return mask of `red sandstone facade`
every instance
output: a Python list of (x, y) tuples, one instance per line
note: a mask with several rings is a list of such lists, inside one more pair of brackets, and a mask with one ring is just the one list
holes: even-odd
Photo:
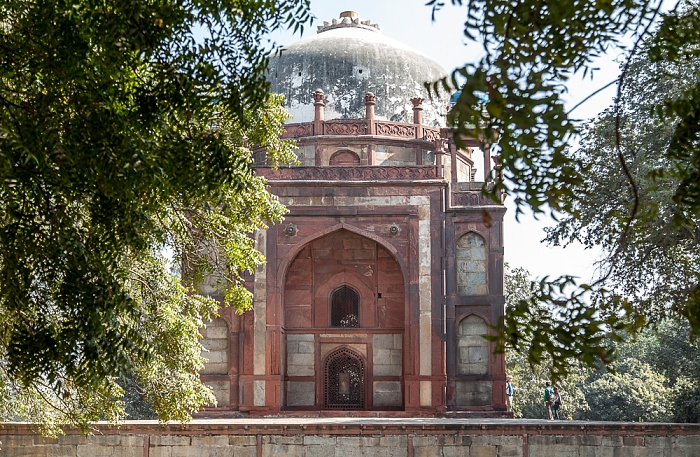
[(503, 206), (480, 195), (481, 183), (473, 183), (472, 146), (486, 150), (484, 176), (490, 176), (488, 148), (471, 139), (467, 150), (457, 150), (449, 129), (422, 125), (423, 98), (412, 97), (413, 122), (393, 122), (375, 117), (376, 98), (371, 92), (364, 95), (365, 119), (324, 119), (325, 94), (320, 89), (313, 93), (314, 121), (288, 124), (285, 137), (297, 139), (301, 166), (275, 170), (265, 166), (264, 150), (256, 154), (257, 172), (268, 178), (270, 189), (290, 211), (284, 222), (256, 235), (257, 246), (266, 256), (268, 264), (249, 277), (248, 284), (254, 295), (254, 309), (240, 317), (227, 310), (205, 332), (204, 344), (210, 351), (202, 379), (213, 387), (220, 404), (208, 414), (328, 414), (385, 415), (504, 414), (505, 359), (482, 336), (503, 314)]

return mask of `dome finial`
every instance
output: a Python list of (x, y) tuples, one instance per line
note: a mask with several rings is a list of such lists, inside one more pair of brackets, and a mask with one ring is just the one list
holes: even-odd
[(339, 19), (333, 19), (330, 24), (324, 20), (324, 26), (318, 26), (317, 33), (321, 33), (332, 29), (349, 27), (375, 31), (379, 31), (381, 30), (378, 24), (374, 24), (367, 20), (361, 20), (357, 12), (353, 11), (344, 11), (339, 14)]

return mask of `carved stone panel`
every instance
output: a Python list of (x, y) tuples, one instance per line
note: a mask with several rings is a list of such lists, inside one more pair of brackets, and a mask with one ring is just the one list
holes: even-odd
[(360, 121), (329, 121), (323, 123), (323, 135), (364, 135), (366, 132), (366, 122)]
[(286, 139), (293, 138), (297, 138), (311, 136), (313, 135), (313, 123), (300, 123), (298, 124), (289, 124), (285, 125), (285, 131), (282, 137)]
[(431, 128), (423, 127), (423, 135), (425, 140), (433, 142), (435, 140), (440, 138), (440, 130)]
[(408, 124), (385, 122), (376, 122), (376, 129), (377, 135), (407, 138), (416, 138), (417, 126), (412, 124)]

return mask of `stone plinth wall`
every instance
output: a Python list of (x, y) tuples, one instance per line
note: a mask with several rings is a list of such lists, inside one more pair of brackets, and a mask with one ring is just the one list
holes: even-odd
[(416, 457), (420, 456), (515, 457), (692, 457), (700, 456), (700, 424), (681, 424), (562, 422), (472, 419), (412, 419), (288, 418), (282, 419), (196, 421), (186, 426), (176, 425), (161, 426), (151, 422), (130, 422), (119, 427), (99, 426), (93, 436), (86, 437), (78, 432), (69, 430), (66, 435), (55, 440), (38, 437), (26, 424), (4, 424), (0, 426), (1, 456), (26, 457), (70, 456), (169, 457), (347, 456)]

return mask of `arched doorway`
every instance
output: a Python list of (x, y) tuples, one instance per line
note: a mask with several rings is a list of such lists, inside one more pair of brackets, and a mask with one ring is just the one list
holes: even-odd
[(361, 357), (348, 348), (341, 348), (328, 356), (324, 365), (324, 404), (326, 409), (364, 409), (365, 403), (365, 365)]

